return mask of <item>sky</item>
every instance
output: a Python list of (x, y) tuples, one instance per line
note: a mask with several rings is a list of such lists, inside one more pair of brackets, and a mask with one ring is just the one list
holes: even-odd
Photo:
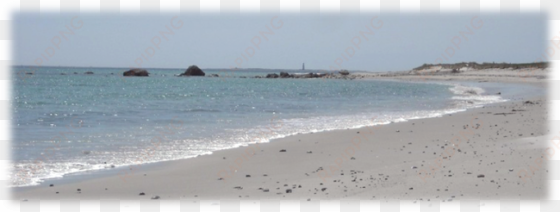
[(533, 62), (545, 51), (546, 33), (546, 18), (535, 14), (511, 15), (480, 14), (476, 15), (382, 14), (334, 15), (264, 14), (240, 15), (185, 15), (163, 14), (119, 15), (17, 14), (13, 23), (13, 60), (16, 65), (97, 67), (142, 68), (186, 68), (192, 64), (203, 68), (236, 68), (300, 69), (304, 62), (307, 69), (328, 70), (396, 71), (408, 70), (426, 63), (485, 62), (509, 62), (514, 63)]

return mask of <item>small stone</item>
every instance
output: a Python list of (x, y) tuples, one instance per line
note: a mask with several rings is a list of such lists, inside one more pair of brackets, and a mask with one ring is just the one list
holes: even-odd
[(485, 176), (481, 174), (476, 176), (478, 177), (476, 178), (484, 178)]
[(52, 187), (55, 185), (53, 184), (48, 185), (51, 187)]
[(247, 178), (250, 178), (252, 176), (250, 175), (246, 175)]
[(160, 197), (156, 195), (156, 196), (151, 197), (151, 199), (155, 199), (153, 200), (157, 199), (160, 199)]
[(284, 149), (280, 150), (280, 152), (287, 152), (285, 151), (287, 150)]
[(138, 194), (141, 196), (144, 196), (145, 194), (146, 193), (142, 192)]
[(287, 193), (292, 193), (292, 190), (291, 189), (287, 189), (286, 192)]

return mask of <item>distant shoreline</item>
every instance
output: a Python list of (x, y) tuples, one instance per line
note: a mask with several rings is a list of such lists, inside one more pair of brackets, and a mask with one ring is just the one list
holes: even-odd
[[(484, 62), (480, 63), (472, 62), (457, 62), (459, 63), (439, 64), (424, 64), (420, 66), (413, 68), (402, 70), (386, 71), (380, 70), (376, 71), (372, 70), (347, 70), (351, 73), (394, 73), (411, 71), (416, 70), (428, 69), (435, 66), (441, 66), (444, 68), (462, 67), (466, 64), (479, 64), (481, 67), (485, 66), (490, 68), (492, 64), (498, 66), (503, 66), (507, 68), (517, 66), (524, 68), (528, 68), (542, 66), (547, 69), (549, 65), (547, 62), (531, 63), (492, 63)], [(338, 69), (331, 70), (323, 69), (304, 69), (306, 70), (298, 69), (276, 68), (237, 68), (233, 69), (229, 68), (205, 68), (202, 70), (242, 70), (246, 71), (255, 70), (266, 71), (268, 70), (273, 71), (277, 70), (296, 71), (300, 71), (307, 72), (311, 71), (324, 72), (336, 72), (347, 69), (342, 68)], [(14, 65), (11, 67), (26, 68), (24, 67), (35, 68), (80, 68), (103, 69), (123, 69), (124, 71), (132, 69), (131, 67), (105, 67), (83, 66), (46, 66), (24, 65)], [(186, 69), (187, 67), (166, 68), (150, 67), (142, 68), (147, 70), (154, 69), (168, 69), (172, 70), (181, 69)]]

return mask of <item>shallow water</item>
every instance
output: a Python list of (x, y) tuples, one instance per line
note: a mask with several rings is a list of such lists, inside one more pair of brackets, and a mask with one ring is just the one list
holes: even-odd
[[(393, 81), (367, 80), (289, 79), (254, 79), (237, 77), (263, 75), (281, 70), (236, 70), (232, 73), (237, 78), (179, 77), (172, 76), (185, 71), (178, 69), (149, 69), (151, 77), (121, 78), (123, 69), (105, 68), (41, 68), (15, 67), (14, 71), (13, 112), (13, 186), (35, 185), (45, 178), (59, 177), (69, 173), (186, 158), (256, 142), (266, 142), (271, 139), (301, 133), (350, 128), (408, 120), (417, 118), (434, 117), (513, 98), (542, 90), (535, 87), (510, 84), (474, 83), (412, 83)], [(220, 70), (204, 70), (208, 74), (223, 74)], [(499, 88), (503, 95), (489, 95)], [(94, 75), (84, 75), (85, 71), (93, 71)], [(23, 74), (34, 70), (34, 75)]]

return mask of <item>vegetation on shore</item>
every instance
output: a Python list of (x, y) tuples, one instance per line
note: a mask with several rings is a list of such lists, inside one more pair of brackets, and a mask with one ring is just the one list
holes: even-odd
[(462, 63), (446, 64), (424, 64), (421, 66), (415, 68), (412, 70), (420, 70), (431, 69), (438, 66), (444, 69), (460, 69), (466, 67), (479, 70), (482, 69), (506, 69), (510, 68), (514, 69), (535, 68), (542, 69), (548, 67), (548, 62), (524, 63), (484, 63), (480, 64), (475, 62), (460, 62)]

